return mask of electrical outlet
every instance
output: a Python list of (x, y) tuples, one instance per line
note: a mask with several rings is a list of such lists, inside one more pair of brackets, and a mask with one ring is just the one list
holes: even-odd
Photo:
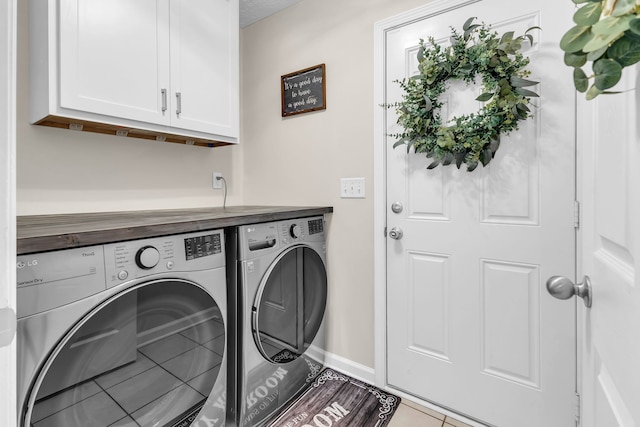
[(221, 189), (222, 187), (222, 179), (218, 179), (221, 178), (222, 178), (222, 173), (218, 172), (213, 172), (213, 177), (212, 175), (213, 182), (213, 186), (212, 184), (213, 189)]
[(341, 186), (340, 190), (341, 198), (365, 198), (365, 178), (343, 178), (339, 181), (341, 182)]

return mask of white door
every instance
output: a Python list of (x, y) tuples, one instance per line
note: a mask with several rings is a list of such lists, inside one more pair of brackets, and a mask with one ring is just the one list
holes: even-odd
[(640, 66), (624, 69), (622, 81), (612, 90), (621, 90), (621, 94), (607, 96), (601, 95), (592, 101), (579, 101), (578, 106), (578, 139), (581, 151), (582, 205), (583, 272), (591, 278), (593, 297), (592, 308), (579, 310), (579, 319), (581, 326), (582, 374), (582, 414), (584, 427), (639, 426), (640, 422), (640, 280), (638, 264), (640, 260), (640, 143), (639, 117), (640, 113), (640, 95), (637, 88), (640, 84)]
[[(575, 424), (576, 356), (575, 305), (551, 298), (544, 285), (548, 277), (559, 274), (575, 278), (575, 232), (574, 222), (575, 178), (575, 98), (570, 71), (564, 64), (558, 44), (562, 34), (572, 25), (573, 3), (555, 0), (529, 1), (484, 0), (477, 2), (437, 2), (424, 18), (408, 20), (386, 34), (385, 103), (399, 101), (402, 93), (396, 81), (414, 74), (419, 39), (431, 37), (446, 44), (453, 26), (459, 31), (469, 16), (492, 25), (497, 32), (515, 31), (517, 36), (533, 26), (542, 26), (526, 53), (531, 59), (532, 79), (541, 83), (533, 89), (540, 94), (533, 118), (521, 123), (520, 130), (503, 139), (495, 158), (487, 168), (479, 167), (473, 172), (451, 166), (425, 170), (431, 161), (422, 154), (407, 154), (403, 148), (392, 149), (394, 138), (386, 138), (387, 228), (399, 227), (405, 232), (401, 240), (387, 240), (387, 365), (389, 385), (484, 423), (504, 427), (567, 427)], [(478, 110), (479, 88), (464, 89), (462, 84), (448, 91), (446, 114), (449, 118)], [(399, 132), (393, 108), (388, 113), (386, 134)], [(393, 202), (400, 202), (404, 208), (398, 215), (390, 210)]]
[(172, 109), (172, 126), (235, 138), (238, 136), (239, 111), (238, 104), (239, 36), (238, 25), (238, 0), (172, 0), (171, 5), (171, 98), (175, 105)]
[(167, 0), (138, 0), (133, 3), (128, 0), (66, 0), (60, 2), (60, 107), (153, 123), (168, 125), (170, 120), (169, 80), (169, 9)]

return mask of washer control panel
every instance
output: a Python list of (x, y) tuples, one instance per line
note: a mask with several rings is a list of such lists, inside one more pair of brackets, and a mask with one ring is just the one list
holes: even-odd
[(188, 237), (184, 239), (185, 251), (187, 260), (191, 260), (212, 255), (218, 254), (222, 252), (222, 240), (220, 232), (214, 234), (200, 235), (192, 237)]
[(141, 248), (137, 251), (135, 259), (137, 265), (141, 268), (147, 270), (152, 268), (156, 266), (160, 260), (160, 253), (155, 247), (147, 245)]
[(163, 273), (174, 271), (181, 272), (194, 271), (224, 267), (225, 262), (223, 230), (214, 230), (205, 232), (193, 233), (184, 235), (170, 236), (104, 245), (104, 256), (107, 287), (113, 287), (126, 281), (154, 274)]

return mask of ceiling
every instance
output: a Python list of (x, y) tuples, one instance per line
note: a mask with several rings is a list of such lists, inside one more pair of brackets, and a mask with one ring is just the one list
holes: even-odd
[(240, 16), (240, 27), (243, 28), (280, 11), (281, 10), (301, 1), (302, 0), (239, 0)]

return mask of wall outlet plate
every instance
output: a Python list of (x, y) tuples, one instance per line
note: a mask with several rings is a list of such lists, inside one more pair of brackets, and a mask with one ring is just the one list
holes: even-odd
[(215, 189), (221, 189), (222, 187), (222, 179), (218, 179), (218, 178), (222, 178), (222, 173), (218, 172), (213, 172), (212, 179), (213, 180), (212, 184), (212, 188)]

